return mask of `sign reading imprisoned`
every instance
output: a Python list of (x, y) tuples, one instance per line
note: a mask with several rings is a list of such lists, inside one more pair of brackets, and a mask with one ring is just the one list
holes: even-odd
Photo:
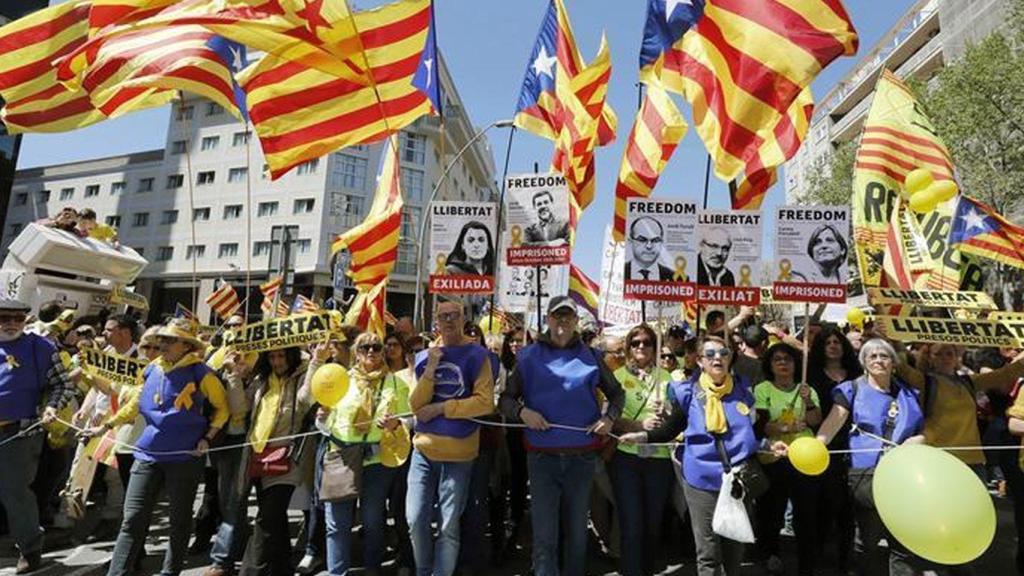
[(141, 382), (142, 374), (149, 361), (137, 359), (106, 352), (96, 349), (84, 348), (78, 354), (86, 371), (94, 375), (98, 375), (112, 382), (131, 385)]
[(530, 174), (510, 176), (507, 180), (507, 195), (505, 238), (507, 264), (514, 266), (526, 266), (568, 264), (570, 260), (569, 192), (564, 176), (557, 173), (545, 174)]
[(1024, 320), (973, 320), (945, 318), (879, 316), (875, 319), (888, 337), (899, 341), (993, 347), (1021, 347), (1024, 342)]
[(696, 248), (693, 241), (698, 211), (696, 204), (691, 202), (637, 198), (630, 198), (627, 202), (624, 274), (624, 294), (627, 299), (672, 301), (692, 300), (695, 296)]
[(913, 305), (938, 308), (945, 308), (979, 310), (995, 310), (997, 307), (990, 295), (984, 292), (966, 291), (954, 292), (950, 291), (904, 290), (885, 288), (867, 288), (869, 301), (873, 306), (886, 305)]
[(273, 319), (253, 324), (248, 324), (239, 329), (225, 332), (224, 345), (234, 350), (242, 352), (262, 352), (270, 350), (306, 345), (311, 343), (324, 341), (328, 336), (331, 326), (331, 314), (327, 311), (313, 314), (302, 314)]
[(760, 298), (760, 282), (754, 278), (755, 271), (761, 259), (762, 229), (762, 217), (759, 211), (734, 211), (704, 210), (699, 214), (696, 229), (698, 241), (697, 268), (697, 301), (703, 304), (758, 305)]
[(776, 211), (775, 259), (776, 267), (773, 280), (773, 295), (776, 301), (805, 302), (829, 302), (842, 303), (846, 301), (846, 286), (848, 274), (847, 259), (849, 251), (850, 210), (846, 206), (781, 206)]
[(496, 205), (492, 203), (444, 202), (431, 203), (431, 230), (430, 249), (432, 270), (430, 276), (430, 292), (441, 294), (491, 294), (494, 289), (496, 240)]

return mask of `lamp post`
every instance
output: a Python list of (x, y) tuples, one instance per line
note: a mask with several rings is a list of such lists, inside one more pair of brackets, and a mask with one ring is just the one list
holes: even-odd
[(426, 224), (428, 219), (430, 206), (435, 199), (442, 185), (455, 164), (473, 144), (483, 136), (492, 128), (502, 128), (513, 127), (513, 120), (497, 120), (477, 132), (457, 153), (451, 161), (447, 164), (438, 181), (434, 186), (426, 203), (419, 224), (416, 254), (416, 280), (414, 306), (414, 320), (422, 329), (425, 324), (425, 310), (422, 304), (422, 275), (423, 271), (422, 258), (422, 253), (425, 241)]

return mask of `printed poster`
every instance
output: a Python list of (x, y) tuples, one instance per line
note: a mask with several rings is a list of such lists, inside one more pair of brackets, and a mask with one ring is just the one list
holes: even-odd
[(773, 297), (778, 301), (819, 303), (824, 302), (845, 303), (848, 274), (848, 258), (850, 247), (850, 210), (848, 206), (780, 206), (776, 213), (775, 256), (775, 268), (773, 272)]
[(755, 275), (759, 275), (759, 266), (762, 260), (762, 216), (759, 211), (739, 210), (704, 210), (698, 215), (697, 232), (698, 243), (697, 252), (697, 297), (700, 304), (735, 305), (755, 306), (760, 302), (760, 283)]
[(494, 291), (496, 242), (496, 203), (439, 201), (431, 204), (430, 233), (430, 292), (437, 294), (490, 294)]
[(644, 198), (630, 198), (627, 202), (623, 274), (625, 299), (672, 301), (678, 302), (695, 299), (696, 250), (694, 235), (698, 214), (697, 203), (674, 200), (656, 200)]
[(557, 173), (545, 174), (527, 174), (508, 177), (506, 184), (505, 238), (507, 242), (506, 263), (511, 266), (557, 265), (570, 263), (569, 191), (564, 176)]

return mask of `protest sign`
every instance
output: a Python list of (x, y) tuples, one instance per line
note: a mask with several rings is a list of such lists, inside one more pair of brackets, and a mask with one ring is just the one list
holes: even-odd
[(112, 304), (124, 304), (130, 307), (145, 311), (149, 309), (148, 301), (143, 295), (127, 290), (125, 286), (114, 285), (109, 296), (109, 302)]
[(235, 351), (246, 352), (258, 352), (305, 345), (326, 340), (331, 329), (331, 316), (328, 311), (311, 314), (307, 313), (272, 319), (258, 323), (245, 325), (237, 330), (225, 331), (224, 345)]
[(570, 260), (569, 192), (564, 176), (558, 173), (517, 175), (508, 177), (506, 189), (506, 224), (504, 233), (507, 265), (518, 266), (569, 264)]
[(885, 288), (867, 288), (869, 302), (874, 306), (887, 306), (891, 305), (962, 309), (979, 310), (995, 310), (997, 307), (990, 295), (984, 292), (966, 291), (957, 291), (904, 290)]
[(1021, 347), (1024, 342), (1024, 320), (979, 320), (943, 318), (876, 316), (876, 321), (885, 335), (895, 340), (906, 342), (917, 342), (971, 346), (1000, 347)]
[(83, 348), (79, 353), (79, 357), (86, 372), (90, 374), (99, 376), (116, 383), (129, 385), (141, 382), (143, 370), (149, 364), (148, 360), (132, 358), (112, 353), (108, 353), (97, 349)]
[(540, 275), (541, 307), (545, 312), (548, 301), (551, 297), (567, 294), (569, 286), (569, 266), (544, 266), (536, 267), (514, 266), (503, 266), (500, 273), (499, 294), (499, 304), (502, 309), (509, 312), (528, 313), (537, 309), (537, 281), (536, 276), (539, 269)]
[(824, 302), (844, 303), (846, 299), (846, 285), (848, 277), (847, 259), (849, 251), (850, 210), (845, 206), (781, 206), (776, 211), (775, 258), (775, 268), (773, 280), (773, 297), (778, 301), (819, 303)]
[(762, 220), (760, 212), (754, 211), (703, 210), (698, 216), (696, 230), (698, 241), (697, 268), (697, 300), (702, 304), (757, 305), (760, 300), (760, 282), (754, 276), (761, 260)]
[(625, 299), (680, 301), (695, 299), (696, 250), (694, 239), (698, 210), (694, 202), (630, 198), (627, 203), (626, 232), (623, 274)]
[(431, 271), (429, 288), (431, 293), (444, 294), (491, 294), (494, 289), (494, 271), (496, 244), (496, 205), (492, 203), (464, 202), (439, 202), (431, 203), (430, 236)]

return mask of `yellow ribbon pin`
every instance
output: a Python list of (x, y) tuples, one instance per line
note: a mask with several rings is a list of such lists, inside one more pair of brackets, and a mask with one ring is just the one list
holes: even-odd
[(14, 356), (8, 355), (6, 357), (6, 364), (12, 369), (20, 367), (20, 364)]
[(190, 382), (185, 387), (176, 397), (173, 404), (176, 409), (183, 409), (187, 410), (191, 409), (193, 405), (192, 394), (196, 391), (196, 387), (194, 383)]
[(510, 230), (511, 238), (511, 243), (513, 247), (518, 247), (522, 242), (522, 231), (521, 227), (517, 225), (513, 225)]
[(682, 256), (678, 256), (675, 260), (675, 268), (673, 277), (673, 281), (678, 281), (687, 282), (688, 278), (685, 272), (686, 267), (687, 263), (686, 258)]
[(791, 272), (792, 266), (791, 262), (787, 259), (782, 259), (779, 263), (780, 271), (778, 276), (777, 281), (782, 282), (787, 282), (791, 280)]
[(436, 266), (435, 271), (435, 275), (445, 275), (445, 270), (446, 258), (443, 253), (438, 253), (435, 259)]
[(749, 265), (744, 264), (739, 269), (741, 278), (740, 279), (739, 286), (744, 287), (748, 287), (752, 285), (751, 274), (751, 269)]

